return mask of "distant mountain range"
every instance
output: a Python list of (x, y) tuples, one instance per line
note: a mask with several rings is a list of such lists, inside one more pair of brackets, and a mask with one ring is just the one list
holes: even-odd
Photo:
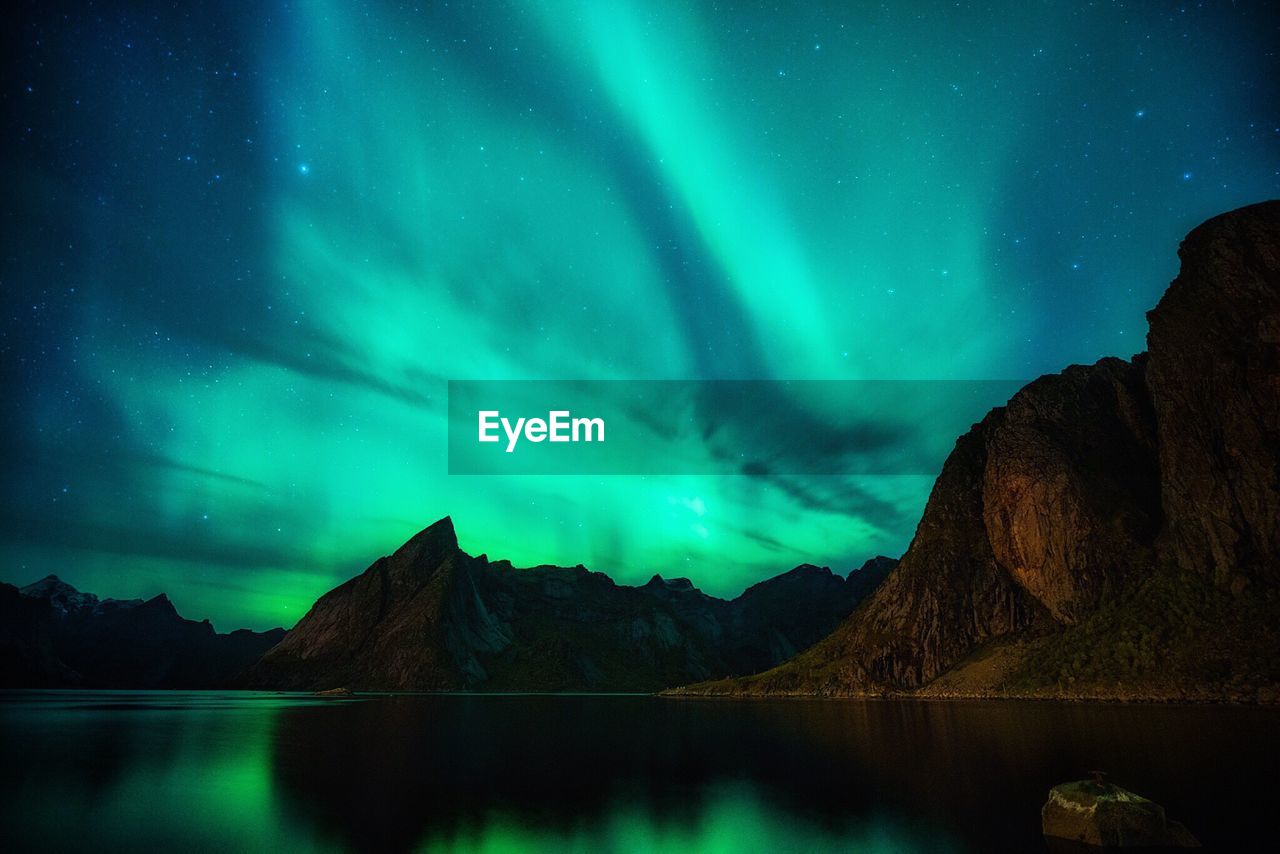
[(1181, 272), (1149, 316), (1148, 352), (1129, 361), (1108, 359), (1035, 380), (960, 438), (936, 482), (911, 546), (889, 578), (830, 637), (778, 668), (752, 677), (691, 686), (678, 693), (746, 695), (801, 694), (842, 695), (897, 694), (1280, 701), (1280, 202), (1267, 202), (1217, 217), (1194, 230), (1180, 247)]
[(831, 632), (888, 574), (897, 561), (879, 556), (843, 578), (826, 568), (806, 564), (755, 585), (731, 601), (703, 594), (686, 579), (656, 576), (640, 587), (616, 585), (608, 576), (578, 567), (540, 566), (526, 569), (465, 554), (458, 546), (451, 519), (445, 517), (418, 534), (389, 557), (379, 558), (368, 570), (320, 598), (292, 631), (216, 633), (209, 623), (183, 619), (164, 594), (148, 600), (99, 599), (51, 576), (20, 589), (0, 583), (0, 687), (331, 689), (525, 691), (654, 691), (691, 681), (756, 672), (785, 661)]
[(266, 654), (241, 683), (247, 687), (312, 691), (337, 687), (416, 691), (652, 691), (694, 680), (752, 672), (780, 663), (828, 634), (885, 577), (897, 561), (878, 557), (843, 579), (826, 568), (805, 565), (753, 586), (731, 602), (706, 595), (684, 578), (665, 580), (657, 575), (641, 587), (618, 586), (608, 576), (578, 567), (541, 566), (519, 570), (507, 562), (469, 556), (459, 548), (451, 520), (446, 517), (416, 535), (390, 556), (378, 559), (363, 573), (324, 595), (279, 645)]
[(1127, 360), (1109, 358), (1035, 380), (959, 438), (933, 488), (913, 541), (900, 562), (878, 557), (844, 578), (808, 564), (754, 586), (732, 601), (707, 596), (685, 579), (654, 579), (639, 587), (622, 586), (581, 566), (520, 568), (463, 553), (446, 517), (321, 598), (291, 632), (216, 634), (209, 624), (183, 620), (164, 596), (146, 602), (99, 600), (50, 577), (22, 590), (0, 584), (0, 684), (134, 687), (242, 687), (303, 690), (654, 691), (669, 688), (682, 695), (769, 695), (1118, 698), (1280, 702), (1280, 202), (1267, 202), (1217, 217), (1194, 229), (1181, 246), (1182, 270), (1149, 317), (1148, 352)]
[(80, 591), (51, 575), (21, 589), (0, 583), (0, 687), (179, 688), (224, 688), (286, 635), (283, 629), (260, 632), (241, 630), (225, 634), (216, 633), (208, 621), (196, 622), (182, 618), (164, 594), (149, 600), (102, 599)]

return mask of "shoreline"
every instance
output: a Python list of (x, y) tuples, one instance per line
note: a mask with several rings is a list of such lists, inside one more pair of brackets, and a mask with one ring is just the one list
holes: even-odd
[(1158, 697), (1153, 696), (1107, 697), (976, 694), (938, 695), (897, 693), (859, 694), (820, 694), (796, 692), (761, 694), (698, 693), (670, 689), (656, 692), (454, 691), (395, 691), (354, 689), (349, 693), (330, 695), (308, 691), (270, 691), (240, 688), (150, 688), (0, 687), (0, 698), (21, 694), (150, 694), (161, 695), (206, 694), (276, 697), (335, 701), (403, 697), (441, 697), (506, 699), (534, 697), (542, 698), (650, 698), (663, 700), (767, 702), (771, 701), (940, 703), (1000, 703), (1138, 706), (1209, 706), (1268, 709), (1280, 709), (1280, 701), (1237, 700), (1214, 698)]

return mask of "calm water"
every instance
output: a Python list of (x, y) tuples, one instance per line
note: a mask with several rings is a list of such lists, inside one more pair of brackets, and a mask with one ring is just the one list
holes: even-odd
[(331, 700), (243, 693), (0, 692), (0, 850), (183, 848), (189, 850), (647, 851), (664, 850), (1045, 851), (1037, 815), (1049, 786), (1103, 767), (1117, 782), (1160, 801), (1214, 850), (1248, 850), (1273, 827), (1280, 765), (1280, 712), (1263, 709), (990, 703), (676, 701), (642, 697), (448, 696)]

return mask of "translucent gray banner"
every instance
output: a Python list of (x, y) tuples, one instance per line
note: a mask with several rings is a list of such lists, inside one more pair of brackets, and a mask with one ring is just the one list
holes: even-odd
[(937, 474), (957, 437), (994, 407), (1003, 405), (1025, 381), (992, 381), (487, 381), (453, 380), (448, 387), (448, 465), (450, 474), (600, 475)]

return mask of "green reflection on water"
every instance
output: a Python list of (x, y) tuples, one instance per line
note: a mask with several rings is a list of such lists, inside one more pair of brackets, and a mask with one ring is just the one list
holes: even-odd
[(633, 696), (407, 696), (323, 700), (308, 696), (236, 693), (0, 691), (0, 852), (36, 850), (385, 850), (489, 852), (516, 851), (992, 851), (1041, 849), (1040, 808), (1049, 786), (1098, 767), (1164, 806), (1213, 850), (1255, 850), (1254, 839), (1271, 837), (1280, 749), (1277, 710), (1264, 708), (991, 702), (685, 702)]
[[(0, 752), (5, 768), (0, 780), (3, 849), (79, 849), (88, 844), (107, 849), (152, 849), (320, 851), (340, 850), (360, 840), (339, 839), (281, 787), (273, 767), (278, 739), (291, 737), (279, 727), (282, 710), (338, 704), (308, 697), (253, 694), (49, 691), (9, 692), (0, 697)], [(576, 822), (552, 822), (508, 812), (490, 812), (428, 827), (419, 849), (426, 852), (775, 851), (851, 850), (871, 852), (956, 850), (950, 840), (911, 830), (905, 821), (875, 820), (836, 826), (780, 809), (745, 781), (716, 784), (691, 797), (696, 803), (676, 816), (661, 814), (639, 798), (618, 800), (608, 809)], [(307, 750), (341, 749), (340, 745), (307, 744)], [(424, 797), (423, 812), (429, 815), (433, 806)]]
[(18, 706), (0, 706), (0, 719), (13, 743), (6, 745), (5, 758), (24, 769), (21, 787), (6, 796), (3, 811), (6, 834), (13, 834), (26, 846), (59, 849), (82, 848), (87, 842), (110, 849), (147, 849), (173, 847), (176, 842), (201, 850), (337, 850), (316, 838), (284, 811), (272, 783), (270, 747), (276, 712), (293, 702), (259, 695), (238, 696), (207, 693), (119, 692), (80, 694), (47, 691)]
[(433, 839), (422, 845), (421, 852), (465, 852), (469, 854), (504, 854), (508, 852), (560, 852), (588, 854), (599, 852), (725, 852), (763, 851), (774, 852), (853, 851), (874, 854), (881, 852), (944, 852), (965, 850), (952, 841), (938, 836), (912, 832), (908, 827), (884, 821), (839, 828), (828, 828), (771, 806), (748, 785), (726, 786), (711, 793), (692, 820), (666, 820), (633, 804), (618, 804), (599, 821), (587, 822), (567, 830), (536, 827), (520, 821), (498, 816), (446, 838)]

